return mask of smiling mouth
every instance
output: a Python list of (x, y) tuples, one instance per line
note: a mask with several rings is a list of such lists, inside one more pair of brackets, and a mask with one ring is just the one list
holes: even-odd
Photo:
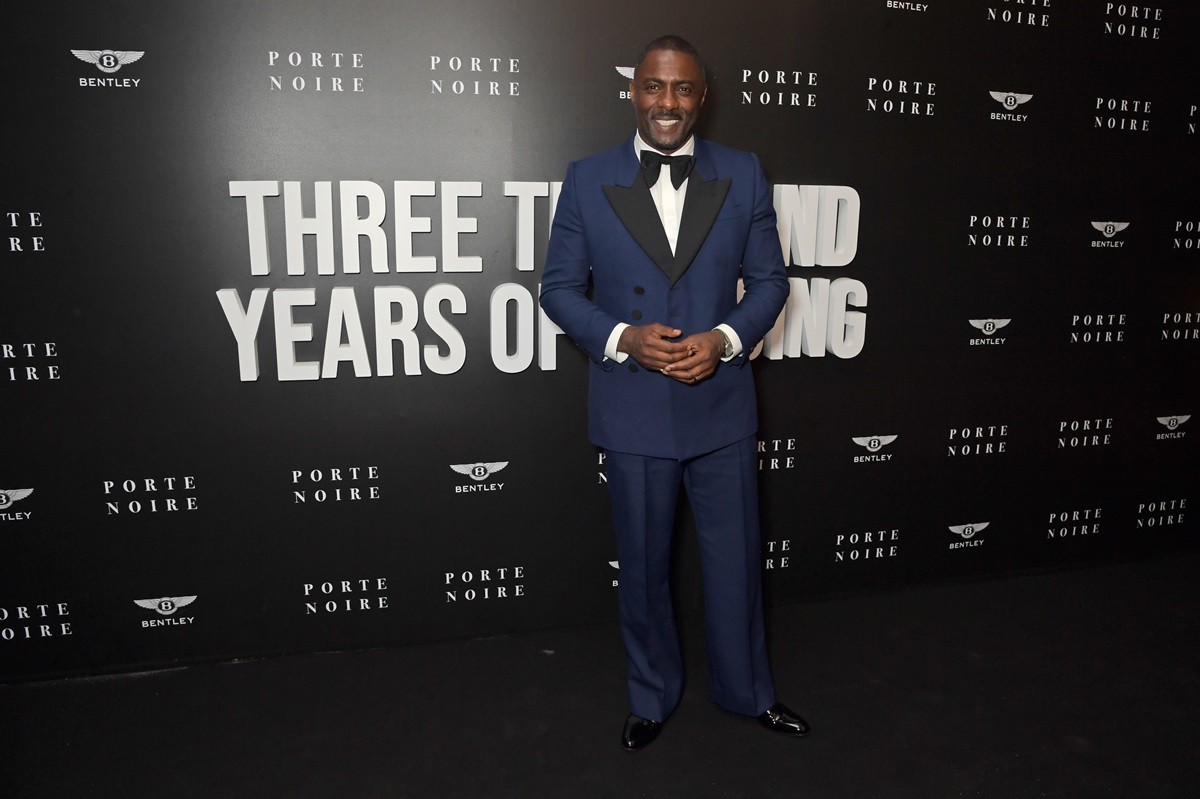
[(677, 118), (657, 118), (653, 121), (660, 126), (669, 127), (676, 125), (680, 120)]

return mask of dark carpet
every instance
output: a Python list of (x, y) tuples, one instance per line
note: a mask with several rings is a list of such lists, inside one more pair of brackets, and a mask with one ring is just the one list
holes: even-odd
[(618, 747), (625, 706), (623, 658), (616, 626), (577, 628), (379, 650), (293, 656), (129, 675), (0, 685), (0, 796), (7, 797), (678, 797), (1200, 797), (1200, 757), (1196, 754), (1200, 685), (1199, 552), (1159, 559), (817, 602), (769, 610), (768, 629), (779, 698), (809, 719), (814, 732), (801, 741), (778, 736), (708, 703), (701, 623), (683, 624), (690, 680), (682, 704), (652, 747), (630, 755)]

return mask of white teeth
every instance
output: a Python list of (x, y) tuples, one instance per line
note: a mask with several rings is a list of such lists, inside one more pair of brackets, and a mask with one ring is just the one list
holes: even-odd
[(679, 120), (663, 120), (655, 120), (658, 125), (663, 126), (669, 127), (673, 126), (677, 124)]

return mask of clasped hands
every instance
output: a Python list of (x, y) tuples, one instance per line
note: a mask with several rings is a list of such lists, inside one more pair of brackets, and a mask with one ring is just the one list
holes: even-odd
[(718, 331), (709, 331), (698, 333), (676, 341), (683, 331), (657, 323), (647, 325), (627, 327), (621, 332), (617, 350), (627, 353), (645, 368), (657, 371), (680, 382), (694, 384), (714, 374), (724, 350), (724, 338)]

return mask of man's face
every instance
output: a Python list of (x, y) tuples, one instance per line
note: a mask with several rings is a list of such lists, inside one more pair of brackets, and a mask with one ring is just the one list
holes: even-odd
[(690, 54), (672, 50), (654, 50), (647, 54), (636, 70), (630, 88), (637, 129), (643, 141), (663, 153), (672, 153), (686, 142), (691, 133), (706, 95), (706, 86), (698, 63)]

